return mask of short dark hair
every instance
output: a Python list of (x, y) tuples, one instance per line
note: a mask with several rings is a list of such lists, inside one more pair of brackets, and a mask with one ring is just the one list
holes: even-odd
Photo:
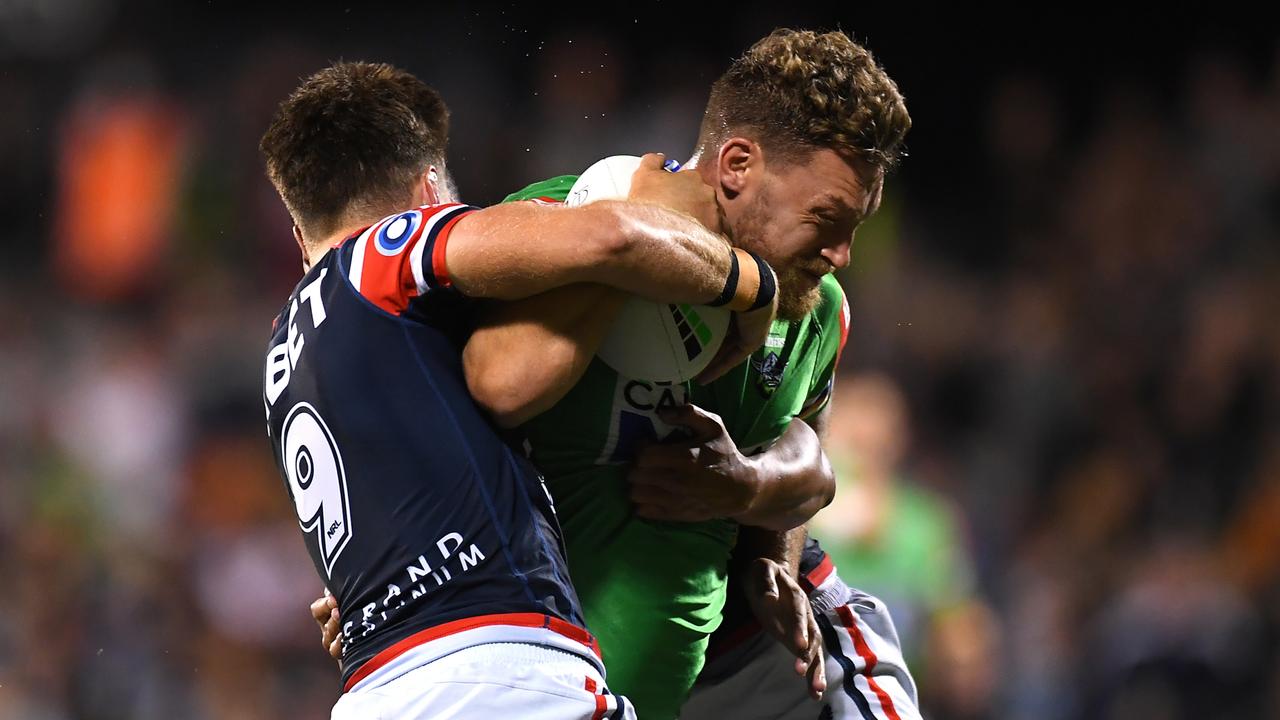
[(439, 94), (410, 73), (387, 64), (339, 61), (307, 78), (278, 108), (259, 145), (265, 157), (267, 174), (296, 222), (308, 233), (323, 235), (336, 231), (351, 213), (392, 212), (409, 202), (414, 184), (430, 164), (443, 165), (448, 137), (448, 109)]
[(822, 147), (856, 157), (884, 170), (892, 167), (901, 155), (901, 144), (912, 123), (905, 102), (894, 81), (879, 66), (869, 51), (841, 32), (820, 33), (779, 28), (755, 44), (713, 84), (698, 143), (702, 151), (711, 152), (732, 134), (745, 133), (785, 159)]

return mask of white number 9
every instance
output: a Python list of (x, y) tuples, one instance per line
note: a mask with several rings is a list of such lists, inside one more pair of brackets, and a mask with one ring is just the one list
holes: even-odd
[(330, 431), (313, 406), (303, 401), (292, 408), (284, 421), (282, 432), (282, 459), (299, 521), (304, 532), (317, 532), (326, 574), (330, 574), (334, 563), (351, 538), (352, 531), (345, 473), (340, 453)]

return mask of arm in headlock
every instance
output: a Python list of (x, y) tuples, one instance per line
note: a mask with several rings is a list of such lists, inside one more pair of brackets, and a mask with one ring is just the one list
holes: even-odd
[[(525, 203), (507, 203), (466, 214), (453, 226), (443, 257), (447, 275), (458, 290), (470, 296), (510, 300), (528, 297), (562, 286), (586, 282), (599, 283), (660, 302), (706, 303), (718, 297), (725, 287), (733, 261), (726, 239), (692, 219), (714, 214), (714, 194), (691, 173), (667, 173), (661, 169), (661, 155), (646, 155), (633, 178), (631, 201), (601, 201), (578, 207)], [(755, 296), (750, 277), (759, 277), (753, 270), (736, 283)]]

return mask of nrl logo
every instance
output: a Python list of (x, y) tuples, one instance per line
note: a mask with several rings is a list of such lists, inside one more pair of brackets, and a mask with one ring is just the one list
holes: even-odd
[(777, 353), (771, 351), (761, 360), (751, 359), (751, 366), (760, 376), (757, 381), (757, 387), (765, 397), (771, 396), (781, 384), (786, 364)]

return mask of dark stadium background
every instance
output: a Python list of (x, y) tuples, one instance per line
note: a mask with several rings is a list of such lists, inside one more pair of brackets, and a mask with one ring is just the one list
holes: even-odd
[(605, 154), (658, 150), (683, 158), (692, 144), (707, 86), (732, 58), (775, 26), (843, 28), (867, 44), (901, 86), (915, 121), (905, 162), (889, 181), (883, 212), (859, 234), (845, 282), (854, 318), (839, 382), (901, 389), (910, 413), (910, 445), (897, 477), (938, 503), (953, 532), (941, 540), (967, 569), (955, 602), (907, 601), (905, 637), (930, 718), (1280, 718), (1280, 104), (1280, 33), (1273, 22), (1221, 6), (1135, 10), (1113, 6), (995, 9), (857, 8), (837, 12), (758, 2), (697, 9), (690, 3), (634, 2), (614, 16), (595, 6), (552, 11), (529, 4), (480, 6), (129, 2), (125, 0), (14, 0), (0, 5), (0, 576), (7, 580), (0, 616), (0, 720), (326, 717), (338, 683), (304, 606), (318, 590), (264, 439), (258, 369), (271, 318), (299, 274), (287, 217), (262, 175), (256, 143), (274, 106), (302, 77), (334, 58), (391, 60), (440, 89), (453, 110), (451, 166), (465, 199), (483, 205), (540, 176), (576, 171)]

